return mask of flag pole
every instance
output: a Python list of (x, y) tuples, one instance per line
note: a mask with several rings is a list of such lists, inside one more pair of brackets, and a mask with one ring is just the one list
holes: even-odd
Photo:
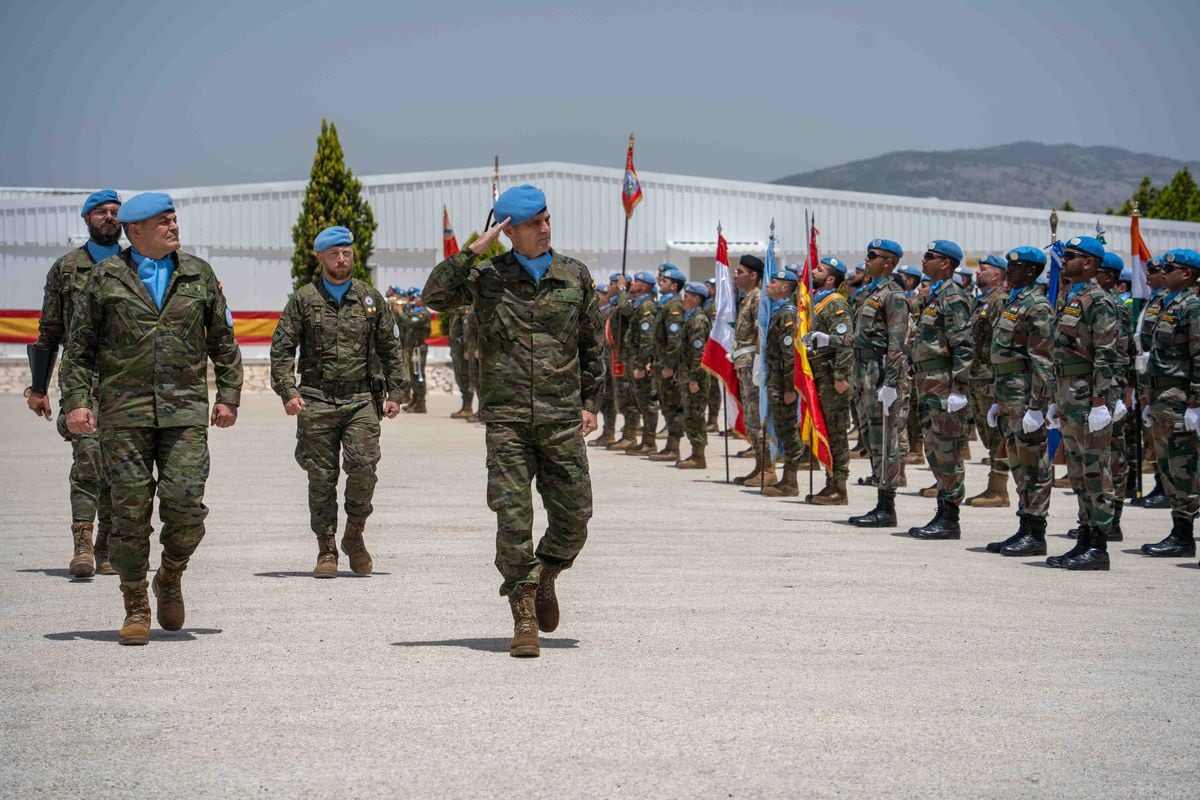
[[(1135, 504), (1140, 504), (1143, 499), (1143, 478), (1142, 465), (1144, 445), (1143, 438), (1142, 410), (1140, 400), (1140, 395), (1135, 385), (1132, 395), (1132, 412), (1133, 418), (1130, 422), (1135, 429), (1135, 470)], [(1137, 322), (1143, 302), (1141, 298), (1135, 298), (1132, 317)], [(1140, 217), (1139, 203), (1134, 199), (1131, 203), (1132, 209), (1131, 215), (1134, 222)], [(1118, 489), (1114, 486), (1114, 492), (1121, 492), (1118, 496), (1123, 502), (1127, 489), (1127, 485)], [(1131, 253), (1131, 262), (1136, 261), (1137, 253)], [(1139, 336), (1139, 332), (1135, 330), (1135, 336)]]
[[(765, 470), (768, 465), (774, 470), (774, 455), (768, 445), (767, 428), (768, 419), (760, 412), (760, 420), (761, 456), (763, 460), (759, 470), (760, 495), (765, 495)], [(769, 250), (772, 254), (775, 236), (775, 222), (772, 217), (768, 246)], [(765, 351), (758, 354), (759, 359), (765, 359)], [(766, 291), (765, 282), (761, 290), (765, 297)], [(770, 408), (768, 403), (767, 415), (769, 418)], [(754, 371), (757, 378), (758, 369)], [(760, 342), (764, 334), (760, 334)], [(762, 390), (760, 386), (759, 391), (761, 396)], [(768, 277), (764, 276), (764, 282)], [(765, 379), (760, 376), (760, 380)]]
[[(729, 439), (728, 400), (729, 391), (727, 386), (721, 383), (722, 413), (724, 424), (723, 436), (724, 446), (725, 480), (727, 484), (731, 483)], [(718, 257), (719, 255), (719, 244), (723, 231), (720, 221), (718, 219), (717, 233), (718, 231)], [(717, 290), (720, 291), (721, 287), (718, 283)], [(720, 383), (720, 379), (713, 376)], [(716, 272), (716, 264), (714, 268)]]
[[(807, 274), (806, 283), (807, 292), (806, 303), (806, 311), (808, 322), (807, 334), (811, 334), (813, 323), (813, 277), (812, 272), (816, 265), (808, 263), (806, 270)], [(806, 208), (806, 223), (807, 241), (806, 264), (812, 253), (812, 231), (815, 226), (815, 214), (811, 216)], [(809, 460), (809, 480), (810, 496), (815, 493), (814, 480), (814, 464), (817, 454), (810, 446)]]

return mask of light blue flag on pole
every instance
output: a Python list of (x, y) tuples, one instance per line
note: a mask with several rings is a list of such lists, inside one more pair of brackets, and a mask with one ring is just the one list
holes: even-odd
[(770, 414), (768, 390), (768, 369), (765, 359), (767, 344), (767, 335), (771, 314), (771, 303), (766, 290), (767, 282), (776, 269), (774, 221), (772, 219), (764, 266), (764, 276), (757, 316), (758, 338), (758, 353), (755, 363), (755, 378), (758, 388), (760, 420), (767, 434), (772, 460), (776, 457), (781, 449)]

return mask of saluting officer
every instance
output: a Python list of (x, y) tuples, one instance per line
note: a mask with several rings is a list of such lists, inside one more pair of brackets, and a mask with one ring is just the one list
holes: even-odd
[(849, 473), (849, 453), (848, 430), (850, 419), (850, 401), (849, 380), (853, 371), (852, 319), (847, 299), (839, 291), (847, 271), (846, 263), (836, 258), (826, 256), (813, 270), (813, 310), (812, 331), (807, 344), (821, 410), (828, 431), (832, 470), (826, 474), (826, 485), (818, 493), (807, 495), (807, 502), (819, 505), (848, 505), (846, 485)]
[(654, 330), (654, 369), (659, 406), (667, 424), (667, 441), (662, 450), (649, 456), (650, 461), (674, 462), (679, 460), (679, 447), (683, 432), (683, 397), (678, 375), (683, 344), (683, 303), (680, 294), (686, 282), (686, 276), (673, 264), (662, 264), (657, 282), (660, 292)]
[[(400, 352), (383, 296), (368, 283), (352, 278), (354, 258), (351, 231), (338, 225), (321, 231), (312, 245), (323, 272), (291, 295), (281, 315), (271, 345), (272, 389), (281, 397), (286, 414), (297, 417), (296, 461), (308, 474), (308, 497), (311, 527), (319, 547), (313, 578), (337, 577), (337, 492), (340, 459), (346, 471), (345, 508), (347, 518), (341, 546), (355, 574), (370, 574), (374, 565), (363, 540), (366, 519), (370, 516), (380, 457), (380, 416), (395, 418), (404, 389), (404, 375)], [(296, 384), (296, 348), (299, 352), (300, 386)], [(375, 377), (376, 361), (384, 377)]]
[(690, 282), (685, 284), (683, 296), (684, 319), (683, 346), (680, 355), (679, 381), (683, 389), (684, 416), (683, 428), (691, 446), (691, 455), (686, 459), (677, 461), (676, 466), (681, 469), (706, 469), (705, 451), (707, 442), (706, 413), (708, 402), (708, 387), (712, 379), (702, 364), (702, 357), (711, 329), (711, 320), (702, 307), (709, 294), (708, 288), (704, 283)]

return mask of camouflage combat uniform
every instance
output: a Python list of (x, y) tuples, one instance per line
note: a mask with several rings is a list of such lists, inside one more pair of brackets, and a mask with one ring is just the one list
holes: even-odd
[(999, 428), (993, 428), (987, 424), (987, 413), (995, 399), (993, 395), (995, 376), (991, 361), (992, 343), (996, 322), (1007, 306), (1008, 295), (1003, 288), (993, 288), (976, 299), (971, 317), (970, 327), (973, 356), (969, 379), (970, 395), (970, 413), (975, 422), (980, 438), (988, 453), (990, 470), (994, 475), (1003, 476), (1006, 483), (1009, 470), (1008, 461), (999, 451), (1004, 439)]
[[(713, 380), (702, 365), (702, 358), (711, 328), (711, 320), (702, 308), (684, 312), (683, 346), (680, 355), (678, 381), (683, 393), (683, 430), (694, 451), (698, 446), (702, 450), (707, 445), (706, 415), (708, 404), (708, 389)], [(690, 387), (691, 382), (698, 384), (699, 390), (693, 394)]]
[[(683, 436), (683, 392), (678, 375), (681, 352), (683, 348), (683, 306), (679, 293), (670, 293), (660, 297), (654, 324), (653, 360), (656, 391), (661, 412), (665, 419), (669, 441), (676, 441)], [(675, 374), (669, 378), (663, 376), (663, 369), (671, 369)]]
[(903, 378), (909, 368), (909, 359), (906, 348), (910, 325), (910, 308), (903, 289), (894, 277), (886, 276), (873, 282), (863, 294), (855, 318), (853, 343), (855, 360), (854, 378), (855, 390), (861, 399), (860, 420), (866, 427), (865, 442), (871, 455), (873, 469), (879, 476), (880, 491), (894, 494), (900, 471), (898, 447), (898, 427), (908, 423), (898, 412), (899, 397), (892, 406), (888, 416), (887, 441), (883, 439), (883, 407), (877, 396), (878, 390), (885, 385), (900, 390)]
[(428, 348), (427, 340), (431, 334), (431, 315), (429, 309), (423, 305), (410, 301), (397, 318), (400, 334), (404, 380), (409, 387), (410, 405), (409, 410), (424, 411), (426, 396), (426, 381), (425, 377)]
[[(296, 462), (308, 473), (308, 496), (311, 530), (318, 536), (332, 536), (337, 530), (337, 488), (339, 477), (339, 459), (347, 475), (344, 505), (347, 516), (364, 521), (371, 513), (379, 455), (380, 418), (372, 394), (372, 376), (381, 367), (389, 399), (399, 402), (405, 387), (399, 347), (382, 295), (370, 285), (355, 278), (339, 303), (329, 295), (320, 276), (291, 295), (280, 317), (271, 345), (271, 386), (284, 402), (302, 396), (307, 407), (297, 416)], [(295, 383), (298, 365), (301, 384)]]
[[(1140, 420), (1131, 419), (1132, 415), (1127, 408), (1127, 414), (1122, 419), (1113, 421), (1110, 442), (1110, 454), (1109, 459), (1114, 501), (1114, 526), (1120, 526), (1132, 459), (1132, 449), (1127, 451), (1128, 430), (1138, 424)], [(1134, 367), (1136, 352), (1134, 337), (1134, 322), (1132, 318), (1132, 309), (1123, 302), (1116, 291), (1110, 291), (1118, 314), (1119, 326), (1117, 344), (1120, 365), (1114, 369), (1114, 399), (1124, 399), (1128, 389), (1135, 387), (1137, 382)]]
[[(721, 380), (715, 378), (709, 381), (707, 393), (708, 430), (715, 430), (720, 411), (723, 395)], [(717, 309), (715, 296), (709, 298), (702, 306), (711, 326), (715, 319)], [(714, 286), (712, 291), (716, 291)]]
[(755, 355), (758, 350), (758, 329), (757, 316), (762, 290), (760, 286), (747, 291), (737, 311), (734, 334), (734, 351), (731, 358), (737, 372), (744, 427), (751, 446), (758, 450), (761, 445), (758, 390), (753, 378)]
[[(71, 434), (66, 427), (66, 414), (63, 408), (62, 370), (59, 370), (60, 409), (57, 421), (57, 431), (72, 447), (72, 465), (69, 476), (70, 500), (72, 521), (76, 523), (91, 523), (98, 518), (97, 540), (103, 542), (111, 528), (112, 506), (103, 466), (99, 434)], [(60, 345), (68, 343), (77, 311), (76, 304), (82, 301), (84, 290), (95, 266), (86, 244), (60, 257), (52, 266), (47, 275), (41, 314), (38, 325), (38, 345), (56, 353)], [(94, 399), (90, 406), (94, 414), (98, 411)]]
[(912, 356), (917, 395), (929, 420), (929, 434), (924, 441), (925, 456), (938, 486), (938, 500), (958, 506), (964, 498), (964, 468), (961, 447), (965, 434), (966, 408), (953, 413), (947, 409), (947, 397), (952, 393), (968, 396), (968, 380), (972, 359), (970, 302), (962, 288), (952, 280), (947, 279), (932, 287), (924, 303), (917, 323)]
[[(635, 393), (632, 373), (635, 366), (636, 358), (627, 348), (629, 328), (631, 321), (632, 304), (635, 298), (623, 290), (618, 295), (609, 314), (609, 335), (613, 337), (614, 343), (608, 346), (614, 350), (624, 366), (624, 374), (616, 377), (609, 382), (610, 387), (614, 385), (617, 401), (617, 409), (623, 418), (621, 442), (633, 441), (636, 447), (636, 436), (642, 424), (642, 413), (639, 405), (640, 399)], [(606, 363), (612, 365), (611, 357)]]
[(827, 334), (830, 338), (829, 345), (810, 350), (809, 358), (818, 392), (818, 398), (828, 434), (833, 477), (844, 482), (849, 476), (849, 434), (851, 389), (839, 393), (833, 388), (836, 381), (845, 381), (849, 384), (853, 371), (852, 330), (852, 319), (848, 302), (842, 294), (833, 290), (824, 290), (816, 293), (814, 300), (812, 331)]
[[(220, 285), (208, 263), (182, 251), (170, 256), (175, 263), (160, 310), (139, 277), (129, 248), (95, 266), (76, 315), (63, 368), (64, 412), (98, 405), (97, 422), (113, 507), (113, 530), (109, 538), (110, 560), (124, 584), (144, 581), (148, 572), (153, 501), (157, 487), (163, 558), (182, 570), (204, 536), (207, 512), (202, 499), (209, 471), (207, 359), (213, 362), (217, 388), (215, 402), (237, 407), (243, 380), (241, 356), (233, 334), (232, 318)], [(98, 401), (93, 396), (93, 380), (98, 380)]]
[[(510, 251), (490, 260), (466, 249), (435, 266), (423, 293), (430, 307), (439, 311), (470, 304), (479, 326), (481, 419), (487, 423), (488, 506), (497, 513), (496, 565), (503, 577), (499, 593), (510, 596), (520, 585), (537, 585), (543, 564), (556, 569), (570, 568), (585, 542), (592, 509), (592, 491), (585, 443), (581, 434), (581, 411), (594, 412), (599, 385), (606, 377), (596, 330), (597, 302), (591, 275), (583, 263), (553, 251), (549, 269), (536, 284)], [(532, 542), (533, 512), (531, 481), (535, 480), (549, 519), (547, 529), (535, 552)]]
[[(657, 309), (652, 292), (629, 299), (624, 345), (624, 352), (631, 389), (630, 395), (640, 414), (643, 445), (653, 446), (657, 430), (659, 409), (653, 374), (654, 323)], [(642, 378), (635, 377), (633, 373), (638, 369), (645, 371)]]
[[(598, 414), (603, 417), (603, 434), (610, 438), (615, 431), (615, 423), (619, 399), (614, 387), (614, 382), (611, 375), (601, 383), (598, 390), (597, 403)], [(601, 347), (601, 357), (606, 365), (612, 365), (612, 349), (607, 341), (607, 330), (610, 323), (615, 326), (617, 320), (615, 304), (609, 302), (608, 298), (597, 293), (598, 312), (596, 319), (597, 326), (595, 335)]]
[(767, 367), (767, 383), (769, 410), (775, 434), (782, 446), (784, 467), (795, 469), (800, 464), (803, 448), (798, 426), (798, 406), (795, 398), (789, 403), (783, 398), (786, 393), (796, 394), (794, 382), (794, 369), (797, 308), (790, 300), (773, 310), (768, 327), (764, 360)]

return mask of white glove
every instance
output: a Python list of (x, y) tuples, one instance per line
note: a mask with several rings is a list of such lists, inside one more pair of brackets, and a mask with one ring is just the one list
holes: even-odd
[(897, 388), (890, 386), (883, 386), (878, 390), (877, 395), (878, 400), (883, 404), (885, 414), (889, 412), (892, 405), (898, 397)]
[(1092, 407), (1087, 417), (1088, 427), (1090, 432), (1096, 432), (1101, 430), (1110, 424), (1114, 417), (1105, 404), (1100, 406)]
[(813, 332), (809, 334), (809, 347), (813, 349), (829, 346), (830, 338), (828, 334), (821, 332)]
[(1117, 399), (1112, 415), (1112, 420), (1114, 423), (1119, 421), (1126, 417), (1128, 413), (1128, 409), (1125, 405), (1122, 399)]
[(951, 392), (947, 398), (946, 404), (948, 413), (955, 413), (963, 409), (968, 405), (968, 401), (966, 397), (957, 393)]
[(1196, 408), (1187, 408), (1184, 414), (1184, 421), (1185, 429), (1194, 432), (1200, 432), (1200, 407)]
[(1053, 430), (1059, 428), (1058, 417), (1058, 407), (1056, 403), (1051, 403), (1048, 408), (1045, 415), (1047, 428)]
[(1144, 408), (1141, 417), (1144, 427), (1151, 427), (1152, 423), (1151, 416), (1151, 409), (1148, 403)]
[(1045, 423), (1045, 418), (1042, 411), (1028, 409), (1025, 413), (1022, 419), (1022, 429), (1027, 434), (1031, 434), (1042, 428)]
[(1000, 409), (999, 404), (992, 404), (987, 413), (987, 426), (994, 428), (998, 427), (998, 414)]
[(1141, 353), (1136, 356), (1135, 361), (1135, 371), (1143, 375), (1147, 371), (1150, 354), (1148, 353)]

